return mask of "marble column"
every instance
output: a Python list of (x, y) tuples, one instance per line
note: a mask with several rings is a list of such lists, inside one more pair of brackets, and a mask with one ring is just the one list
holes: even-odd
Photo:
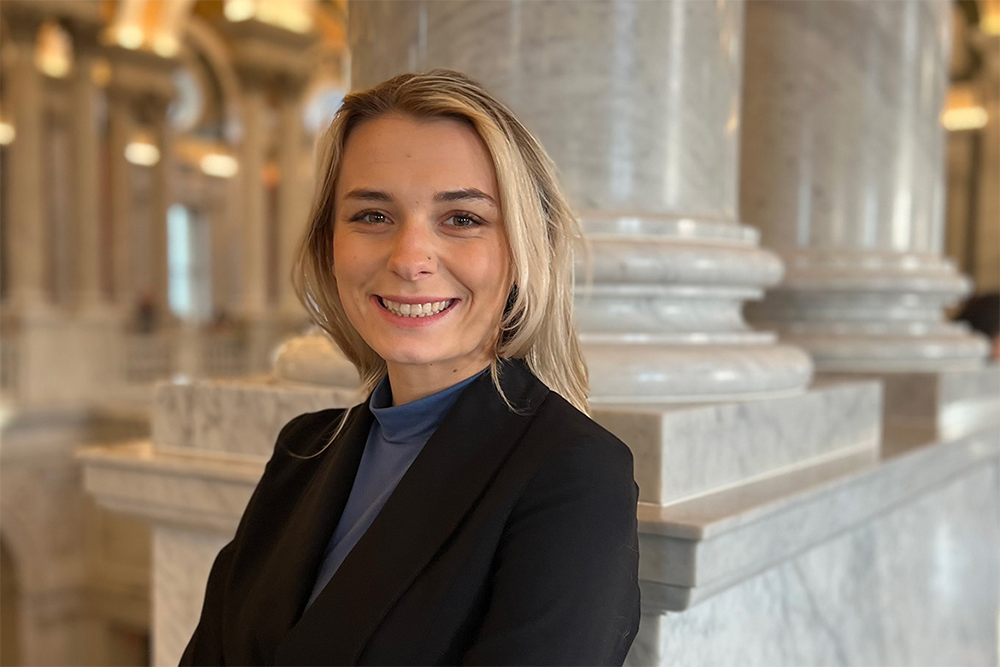
[(266, 194), (262, 180), (262, 172), (265, 166), (267, 145), (264, 126), (267, 103), (266, 92), (262, 82), (250, 72), (243, 75), (244, 86), (243, 107), (243, 135), (240, 147), (240, 169), (238, 177), (242, 184), (241, 204), (243, 211), (241, 230), (239, 236), (241, 240), (240, 265), (240, 294), (238, 311), (245, 319), (257, 319), (263, 317), (268, 306), (269, 281), (267, 256), (268, 238)]
[(170, 184), (172, 143), (171, 131), (167, 114), (168, 100), (161, 98), (152, 98), (146, 102), (156, 144), (160, 153), (159, 161), (152, 167), (152, 177), (150, 233), (151, 240), (149, 261), (152, 267), (152, 284), (150, 289), (161, 324), (173, 320), (169, 302), (169, 270), (167, 213), (172, 201)]
[(987, 123), (978, 136), (980, 156), (976, 208), (978, 212), (974, 239), (976, 247), (972, 250), (974, 271), (977, 289), (981, 292), (1000, 292), (1000, 192), (996, 186), (1000, 179), (1000, 41), (996, 37), (990, 38), (983, 35), (980, 52), (983, 62), (983, 71), (979, 78), (980, 95), (987, 113)]
[(100, 210), (98, 196), (101, 189), (99, 164), (100, 160), (99, 134), (95, 114), (95, 87), (92, 76), (92, 70), (96, 58), (97, 32), (86, 26), (75, 26), (74, 37), (73, 107), (74, 187), (75, 211), (79, 237), (77, 289), (79, 294), (78, 302), (83, 310), (101, 309), (107, 305), (107, 297), (101, 286), (101, 267), (103, 262), (104, 248), (101, 232)]
[(36, 37), (42, 20), (32, 12), (13, 11), (20, 8), (16, 5), (6, 10), (5, 17), (15, 49), (15, 60), (10, 64), (5, 89), (7, 103), (11, 106), (16, 135), (9, 147), (10, 169), (7, 175), (10, 219), (8, 243), (18, 251), (7, 254), (10, 265), (6, 307), (12, 312), (21, 313), (43, 309), (52, 304), (47, 284), (49, 264), (49, 234), (44, 205), (42, 126), (44, 118), (42, 80), (34, 61)]
[(563, 183), (593, 249), (593, 285), (586, 284), (586, 270), (578, 270), (576, 316), (591, 376), (592, 400), (608, 402), (652, 402), (756, 398), (801, 392), (811, 378), (811, 362), (800, 349), (778, 343), (773, 333), (749, 329), (741, 314), (744, 301), (761, 298), (764, 288), (780, 280), (781, 260), (759, 246), (757, 230), (741, 224), (737, 203), (737, 184), (743, 9), (741, 2), (711, 3), (683, 0), (666, 3), (629, 2), (433, 3), (358, 2), (351, 5), (352, 88), (366, 89), (400, 72), (443, 66), (467, 72), (510, 106), (541, 141), (558, 166)]
[(291, 280), (292, 263), (307, 222), (309, 196), (305, 189), (301, 172), (301, 162), (303, 157), (302, 82), (285, 81), (281, 89), (280, 106), (280, 120), (278, 136), (278, 161), (280, 176), (278, 187), (278, 210), (279, 244), (277, 286), (279, 311), (286, 317), (305, 319), (305, 313), (294, 292)]
[(787, 341), (806, 348), (822, 371), (928, 371), (979, 367), (986, 352), (985, 340), (946, 320), (943, 311), (969, 292), (970, 284), (944, 256), (944, 138), (940, 121), (947, 81), (951, 4), (931, 1), (876, 3), (854, 1), (807, 3), (762, 1), (747, 4), (740, 206), (747, 221), (761, 229), (764, 245), (780, 253), (786, 264), (786, 278), (751, 315), (753, 320), (779, 329)]
[(118, 309), (130, 314), (136, 300), (133, 266), (133, 240), (130, 166), (125, 157), (125, 152), (133, 127), (132, 104), (131, 95), (123, 88), (113, 84), (107, 89), (109, 166), (111, 189), (110, 214), (112, 233), (112, 250), (114, 297)]

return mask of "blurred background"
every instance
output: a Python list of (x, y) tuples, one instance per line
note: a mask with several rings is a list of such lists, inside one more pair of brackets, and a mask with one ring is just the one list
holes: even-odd
[[(276, 430), (288, 417), (344, 397), (316, 386), (350, 388), (349, 372), (314, 332), (290, 287), (291, 258), (307, 223), (313, 186), (315, 144), (347, 92), (404, 71), (442, 65), (469, 72), (509, 104), (549, 149), (600, 256), (608, 236), (655, 238), (620, 264), (653, 268), (597, 275), (608, 288), (647, 280), (663, 304), (653, 319), (627, 316), (596, 299), (580, 310), (597, 406), (630, 400), (676, 405), (800, 395), (819, 376), (979, 371), (997, 351), (1000, 233), (1000, 0), (861, 2), (605, 2), (261, 0), (0, 0), (0, 542), (2, 591), (0, 665), (175, 663), (213, 555), (233, 527)], [(232, 500), (217, 490), (170, 485), (209, 474), (186, 469), (216, 420), (237, 440), (244, 427), (265, 442), (254, 452), (217, 434), (209, 457), (243, 485)], [(636, 332), (653, 335), (663, 369), (653, 388), (606, 346)], [(148, 465), (172, 471), (167, 478), (112, 475)], [(223, 508), (185, 506), (186, 496), (213, 496)], [(226, 395), (183, 393), (178, 387), (209, 387)], [(976, 404), (997, 393), (987, 379)]]

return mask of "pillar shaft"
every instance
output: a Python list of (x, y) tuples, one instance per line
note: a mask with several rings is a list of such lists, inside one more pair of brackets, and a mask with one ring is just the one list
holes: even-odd
[(264, 129), (264, 116), (266, 112), (266, 99), (264, 89), (251, 80), (244, 89), (243, 120), (243, 137), (240, 149), (240, 178), (243, 184), (242, 195), (243, 218), (241, 228), (241, 281), (240, 312), (246, 318), (260, 318), (268, 307), (269, 280), (267, 250), (268, 244), (268, 234), (265, 185), (262, 180), (262, 173), (265, 165), (267, 144)]
[(278, 283), (279, 309), (288, 315), (303, 314), (303, 310), (294, 292), (291, 280), (292, 262), (306, 225), (307, 210), (303, 205), (308, 199), (301, 176), (301, 167), (303, 133), (301, 99), (301, 88), (297, 86), (287, 86), (281, 98), (278, 155), (280, 178), (278, 186), (278, 213), (279, 235)]
[(134, 256), (133, 243), (130, 166), (125, 156), (133, 125), (131, 99), (125, 91), (113, 87), (108, 90), (108, 140), (110, 156), (109, 165), (111, 188), (110, 212), (111, 216), (115, 301), (123, 311), (130, 312), (136, 300), (136, 288), (133, 267)]
[[(737, 206), (737, 179), (743, 4), (680, 0), (673, 2), (392, 3), (352, 2), (350, 33), (354, 88), (367, 88), (399, 72), (446, 66), (470, 74), (506, 103), (536, 135), (557, 164), (566, 190), (593, 247), (594, 285), (587, 285), (582, 270), (577, 278), (577, 320), (590, 372), (593, 401), (680, 401), (762, 396), (800, 391), (811, 377), (811, 363), (801, 350), (777, 344), (773, 334), (750, 330), (741, 316), (743, 301), (761, 297), (764, 287), (778, 281), (783, 267), (776, 256), (759, 248), (756, 231), (740, 224)], [(384, 40), (384, 34), (401, 35), (402, 39)]]
[(823, 370), (917, 370), (977, 363), (985, 352), (983, 341), (944, 319), (942, 310), (967, 292), (969, 284), (942, 255), (944, 232), (944, 139), (940, 119), (947, 82), (951, 6), (940, 2), (871, 3), (857, 0), (836, 3), (748, 2), (741, 171), (741, 206), (747, 220), (761, 229), (764, 243), (784, 256), (787, 270), (785, 282), (752, 312), (755, 319), (778, 327), (790, 341), (808, 349)]
[(152, 268), (152, 293), (157, 312), (169, 319), (170, 308), (169, 301), (169, 271), (167, 214), (171, 203), (171, 188), (170, 184), (172, 143), (171, 133), (166, 113), (167, 109), (167, 100), (157, 99), (150, 102), (151, 112), (150, 116), (156, 143), (160, 153), (159, 161), (152, 167), (152, 180), (150, 214), (150, 260)]
[(49, 234), (44, 205), (42, 125), (44, 117), (41, 75), (34, 64), (34, 52), (39, 22), (25, 18), (9, 22), (16, 48), (16, 60), (10, 65), (5, 98), (12, 107), (16, 137), (9, 147), (11, 168), (8, 174), (9, 209), (11, 218), (9, 244), (16, 252), (7, 253), (10, 264), (8, 298), (15, 310), (30, 309), (51, 303), (47, 277), (50, 262), (49, 253)]
[(100, 183), (99, 170), (94, 167), (99, 164), (99, 136), (96, 125), (94, 102), (95, 88), (91, 74), (95, 55), (87, 34), (76, 32), (76, 47), (73, 81), (73, 103), (74, 188), (75, 211), (79, 237), (77, 288), (81, 307), (88, 308), (104, 303), (106, 299), (101, 287), (101, 268), (104, 250), (101, 235), (99, 201)]

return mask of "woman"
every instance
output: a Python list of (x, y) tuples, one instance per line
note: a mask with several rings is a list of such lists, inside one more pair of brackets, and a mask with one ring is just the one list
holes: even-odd
[(315, 211), (296, 264), (295, 287), (314, 320), (328, 332), (358, 369), (370, 398), (357, 406), (301, 415), (286, 425), (232, 542), (222, 549), (211, 571), (201, 618), (181, 664), (622, 664), (639, 623), (636, 487), (629, 448), (587, 417), (586, 372), (572, 321), (572, 248), (580, 233), (543, 148), (506, 108), (463, 74), (439, 70), (399, 76), (375, 88), (348, 96), (327, 133)]

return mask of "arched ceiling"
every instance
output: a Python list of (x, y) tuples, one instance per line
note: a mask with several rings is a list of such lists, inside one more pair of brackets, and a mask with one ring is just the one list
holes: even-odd
[(346, 0), (104, 0), (102, 10), (108, 21), (108, 31), (110, 38), (129, 48), (147, 48), (166, 56), (173, 56), (178, 49), (187, 19), (193, 14), (212, 21), (253, 19), (297, 32), (309, 32), (317, 34), (327, 48), (337, 51), (346, 49)]

